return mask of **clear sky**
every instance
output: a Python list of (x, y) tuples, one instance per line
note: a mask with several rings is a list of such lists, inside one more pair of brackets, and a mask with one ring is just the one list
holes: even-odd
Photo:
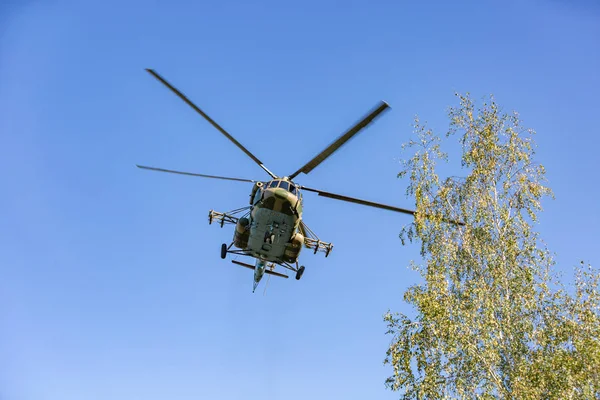
[(279, 175), (290, 174), (327, 145), (383, 98), (393, 109), (299, 182), (311, 187), (407, 207), (414, 203), (404, 195), (407, 181), (397, 179), (402, 143), (410, 138), (415, 113), (442, 134), (447, 128), (446, 107), (456, 104), (453, 91), (469, 91), (476, 99), (492, 93), (506, 110), (518, 109), (526, 125), (537, 130), (538, 160), (545, 165), (557, 200), (548, 199), (538, 228), (565, 272), (581, 260), (599, 264), (599, 172), (600, 7), (596, 1), (549, 0), (488, 2), (328, 1), (63, 1), (0, 1), (0, 396), (1, 400), (156, 399), (308, 399), (392, 399), (398, 396), (383, 387), (391, 369), (382, 365), (388, 343), (382, 316), (388, 310), (411, 312), (401, 298), (404, 290), (419, 279), (406, 265), (418, 256), (417, 245), (402, 247), (397, 234), (410, 217), (305, 194), (305, 218), (309, 227), (336, 247), (328, 258), (305, 251), (300, 259), (307, 269), (301, 281), (272, 278), (263, 297), (264, 282), (252, 295), (252, 272), (219, 258), (220, 243), (231, 241), (232, 230), (206, 224), (209, 209), (225, 211), (245, 206), (252, 185), (155, 173), (135, 169), (137, 163), (209, 174), (265, 179), (268, 175), (143, 69), (154, 68), (184, 92)]

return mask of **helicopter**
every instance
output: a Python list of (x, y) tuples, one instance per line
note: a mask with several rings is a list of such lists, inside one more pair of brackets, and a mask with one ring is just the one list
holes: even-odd
[(265, 274), (288, 279), (288, 275), (275, 271), (276, 266), (292, 271), (296, 280), (300, 280), (304, 273), (306, 267), (299, 265), (299, 256), (303, 247), (323, 254), (327, 257), (333, 249), (333, 244), (321, 240), (303, 221), (303, 192), (312, 192), (324, 197), (411, 215), (415, 216), (415, 211), (341, 195), (307, 187), (299, 184), (293, 180), (300, 174), (308, 174), (357, 134), (391, 107), (382, 100), (366, 115), (327, 147), (308, 162), (290, 175), (284, 176), (275, 175), (254, 155), (182, 93), (151, 68), (145, 70), (179, 97), (248, 156), (270, 176), (267, 181), (209, 175), (140, 165), (135, 164), (140, 169), (190, 176), (253, 183), (247, 206), (226, 212), (209, 211), (208, 218), (209, 224), (217, 223), (222, 227), (226, 224), (236, 225), (231, 244), (223, 243), (220, 250), (220, 257), (225, 260), (228, 254), (247, 256), (255, 260), (254, 265), (232, 260), (234, 264), (254, 270), (253, 283), (253, 293)]

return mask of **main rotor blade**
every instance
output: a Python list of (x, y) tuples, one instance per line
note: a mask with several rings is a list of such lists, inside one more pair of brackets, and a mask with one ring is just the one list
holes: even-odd
[(292, 179), (301, 173), (307, 174), (311, 171), (342, 146), (354, 136), (369, 124), (389, 107), (388, 103), (381, 101), (372, 111), (345, 133), (337, 139), (324, 150), (302, 167), (291, 175), (290, 174), (289, 179)]
[(379, 208), (402, 213), (413, 215), (415, 214), (415, 211), (410, 210), (397, 207), (369, 201), (350, 197), (332, 193), (310, 188), (302, 186), (301, 189), (304, 190), (314, 192), (321, 196), (344, 201), (350, 202), (373, 207)]
[(176, 174), (200, 177), (227, 180), (245, 182), (254, 183), (258, 181), (248, 179), (217, 176), (201, 174), (188, 172), (179, 171), (160, 168), (151, 167), (139, 165), (136, 165), (138, 168), (155, 171), (171, 173)]
[(161, 76), (153, 70), (147, 68), (146, 71), (148, 72), (167, 87), (185, 102), (225, 136), (239, 148), (272, 177), (272, 178), (276, 179), (277, 177), (263, 165), (263, 163), (217, 123), (205, 113), (182, 93), (168, 82)]
[[(321, 196), (344, 201), (350, 202), (382, 209), (408, 214), (414, 216), (416, 213), (416, 211), (406, 209), (365, 200), (350, 197), (336, 194), (319, 190), (301, 186), (301, 189), (304, 190), (314, 192)], [(443, 219), (443, 221), (459, 225), (465, 225), (463, 222), (452, 220)]]

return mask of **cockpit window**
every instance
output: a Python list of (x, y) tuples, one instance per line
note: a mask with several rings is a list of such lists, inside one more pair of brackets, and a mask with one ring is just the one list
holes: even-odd
[(297, 196), (299, 195), (301, 196), (298, 189), (297, 188), (294, 184), (284, 180), (272, 180), (265, 185), (265, 188), (273, 188), (273, 189), (278, 187), (286, 190), (292, 193)]

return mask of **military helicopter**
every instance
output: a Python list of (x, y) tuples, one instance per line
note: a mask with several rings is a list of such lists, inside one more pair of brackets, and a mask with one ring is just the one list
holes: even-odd
[(248, 206), (227, 212), (209, 211), (208, 219), (210, 224), (216, 221), (222, 228), (226, 223), (235, 225), (233, 240), (230, 244), (222, 243), (220, 254), (223, 260), (229, 254), (248, 256), (255, 259), (254, 266), (232, 259), (232, 263), (254, 270), (253, 293), (265, 274), (286, 278), (289, 276), (274, 270), (277, 265), (294, 272), (296, 280), (300, 280), (305, 270), (305, 266), (299, 266), (298, 258), (303, 247), (310, 249), (315, 253), (320, 252), (327, 257), (333, 248), (333, 244), (321, 240), (303, 221), (303, 192), (313, 192), (325, 197), (406, 214), (414, 215), (415, 211), (345, 196), (303, 186), (293, 181), (300, 173), (308, 174), (337, 150), (389, 108), (388, 104), (382, 101), (363, 118), (307, 163), (290, 175), (281, 177), (274, 174), (255, 156), (183, 94), (152, 69), (145, 69), (153, 76), (178, 96), (240, 149), (266, 172), (272, 179), (265, 181), (261, 181), (239, 178), (208, 175), (139, 165), (136, 167), (148, 170), (199, 177), (252, 183)]

